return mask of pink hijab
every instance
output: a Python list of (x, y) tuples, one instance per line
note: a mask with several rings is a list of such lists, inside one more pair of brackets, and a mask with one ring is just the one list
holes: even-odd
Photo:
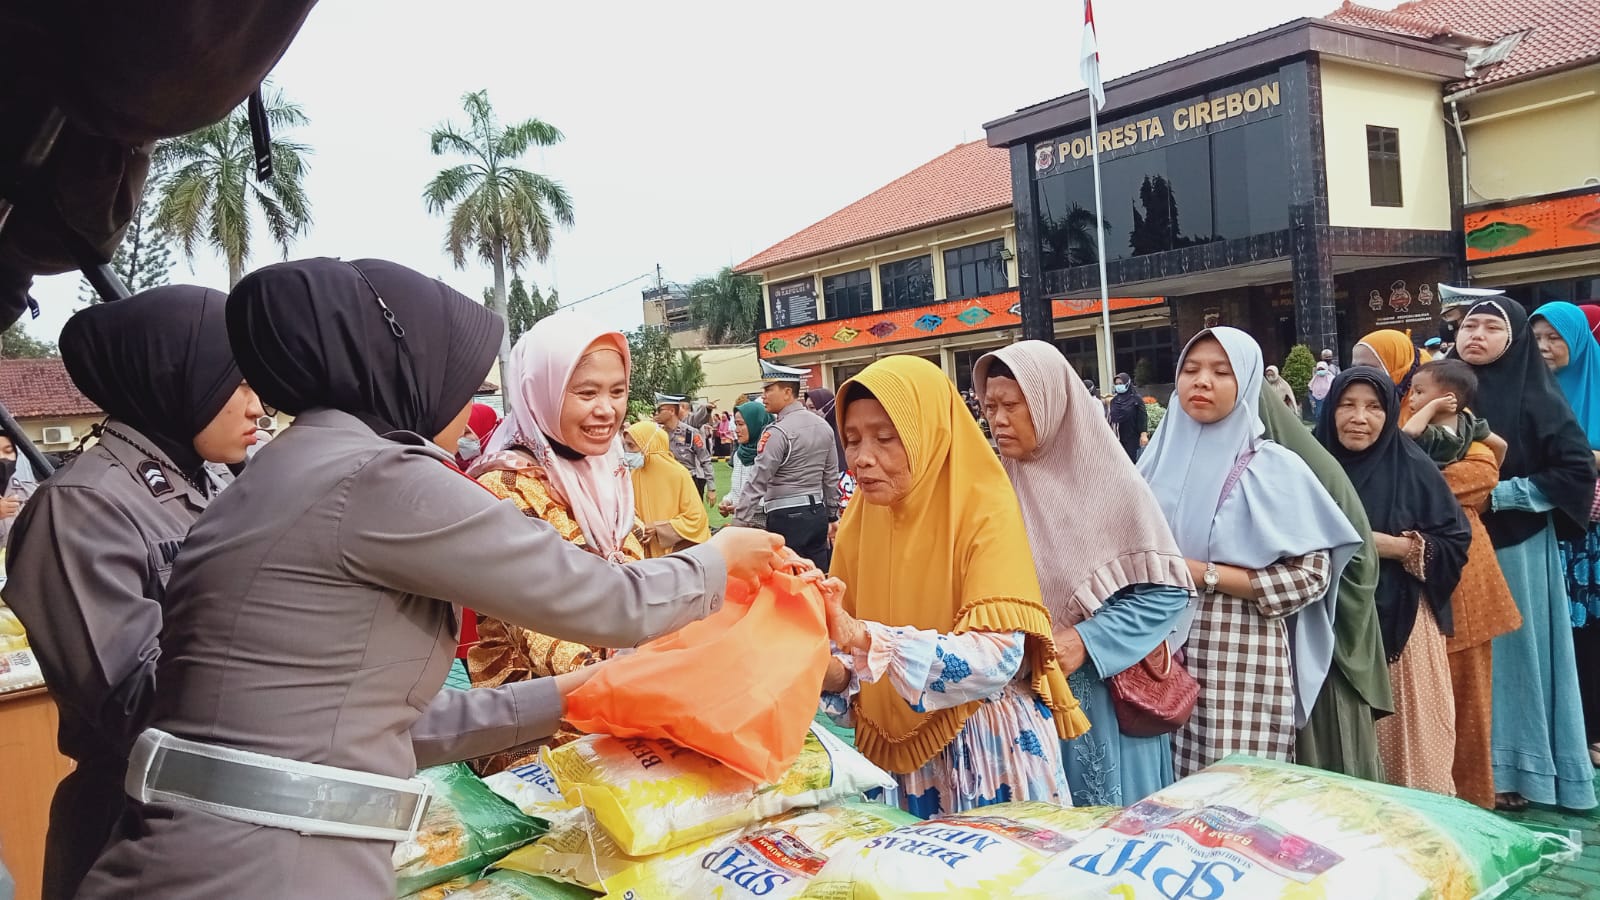
[(1107, 426), (1098, 400), (1081, 389), (1081, 379), (1055, 346), (1029, 339), (985, 355), (975, 366), (973, 385), (981, 399), (995, 360), (1011, 369), (1027, 402), (1039, 445), (1030, 458), (1023, 461), (1001, 458), (1020, 503), (1046, 605), (1056, 626), (1074, 625), (1094, 615), (1105, 599), (1128, 586), (1149, 583), (1194, 590), (1188, 567), (1154, 495)]
[[(550, 445), (550, 437), (560, 440), (560, 415), (569, 380), (584, 357), (595, 350), (610, 349), (621, 354), (626, 370), (631, 371), (631, 359), (625, 335), (576, 313), (562, 312), (543, 319), (522, 336), (510, 354), (504, 380), (506, 414), (469, 472), (473, 477), (495, 470), (520, 470), (538, 467), (546, 472), (553, 494), (571, 510), (589, 545), (614, 561), (623, 561), (620, 550), (635, 524), (632, 481), (621, 456), (620, 428), (606, 454), (573, 460), (557, 454)], [(524, 448), (534, 456), (533, 462), (511, 448)]]

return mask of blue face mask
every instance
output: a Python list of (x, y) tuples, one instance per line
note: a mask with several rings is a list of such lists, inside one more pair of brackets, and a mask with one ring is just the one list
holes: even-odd
[(458, 453), (462, 459), (470, 461), (481, 454), (481, 446), (479, 440), (469, 432), (468, 434), (458, 439)]
[(645, 461), (643, 452), (635, 451), (623, 451), (622, 455), (624, 463), (628, 469), (633, 470), (641, 469)]
[(1114, 384), (1114, 391), (1118, 394), (1125, 394), (1128, 390), (1128, 385), (1123, 383)]

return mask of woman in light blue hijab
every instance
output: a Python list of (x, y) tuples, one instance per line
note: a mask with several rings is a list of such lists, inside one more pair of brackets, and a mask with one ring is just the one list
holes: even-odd
[(1261, 349), (1249, 335), (1231, 327), (1202, 330), (1186, 347), (1180, 362), (1174, 401), (1139, 464), (1203, 593), (1192, 623), (1181, 625), (1175, 639), (1184, 645), (1188, 669), (1202, 685), (1192, 719), (1175, 736), (1175, 773), (1181, 778), (1234, 752), (1292, 762), (1297, 727), (1304, 724), (1333, 662), (1335, 591), (1343, 568), (1363, 543), (1359, 535), (1306, 464), (1292, 452), (1263, 438), (1264, 426), (1257, 413), (1264, 371)]

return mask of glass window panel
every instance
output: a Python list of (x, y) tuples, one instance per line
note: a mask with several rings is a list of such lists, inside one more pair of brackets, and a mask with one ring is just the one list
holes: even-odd
[(930, 303), (934, 300), (930, 255), (913, 258), (880, 266), (880, 279), (883, 296), (883, 305), (885, 309), (903, 308)]

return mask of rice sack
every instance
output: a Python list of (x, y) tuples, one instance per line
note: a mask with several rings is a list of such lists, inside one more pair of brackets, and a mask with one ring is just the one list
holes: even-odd
[(689, 750), (661, 740), (591, 735), (543, 752), (543, 760), (569, 804), (586, 808), (623, 853), (634, 857), (657, 853), (752, 824), (793, 809), (820, 806), (876, 788), (893, 788), (894, 779), (815, 724), (810, 729), (799, 758), (780, 782), (758, 786), (727, 766)]
[(513, 871), (496, 871), (481, 880), (471, 883), (444, 896), (451, 898), (470, 898), (474, 900), (590, 900), (596, 896), (593, 892), (544, 878)]
[(964, 898), (976, 900), (1011, 896), (1012, 889), (1108, 820), (1118, 810), (1108, 807), (1067, 808), (1044, 802), (1030, 801), (998, 804), (935, 818), (837, 848), (800, 896), (814, 900), (887, 900), (891, 898)]
[(497, 795), (514, 805), (525, 815), (545, 822), (552, 831), (565, 824), (567, 820), (582, 817), (581, 813), (568, 803), (562, 794), (554, 775), (543, 762), (536, 761), (516, 766), (483, 779), (484, 784)]
[(1457, 799), (1288, 764), (1235, 754), (1127, 808), (1011, 892), (1017, 898), (1121, 898), (1127, 900), (1217, 900), (1267, 898), (1310, 900), (1357, 897), (1379, 900), (1487, 900), (1501, 895), (1554, 862), (1576, 856), (1580, 848), (1570, 837), (1535, 832)]
[(731, 834), (647, 858), (604, 883), (609, 895), (640, 900), (672, 900), (691, 897), (715, 897), (724, 900), (787, 900), (798, 897), (827, 861), (829, 852), (841, 844), (871, 838), (920, 821), (908, 812), (882, 804), (849, 801), (822, 809), (789, 813)]
[(399, 895), (414, 893), (464, 875), (476, 875), (500, 857), (536, 838), (545, 828), (496, 795), (461, 762), (422, 770), (418, 775), (430, 783), (432, 790), (429, 806), (413, 839), (396, 845), (393, 854)]

